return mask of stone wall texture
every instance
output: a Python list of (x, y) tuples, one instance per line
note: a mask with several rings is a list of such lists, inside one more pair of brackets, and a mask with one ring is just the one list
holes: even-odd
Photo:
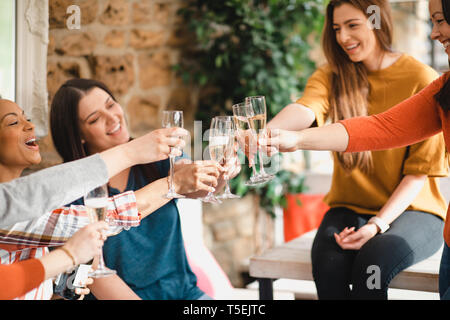
[[(196, 104), (192, 100), (194, 90), (185, 86), (176, 76), (171, 67), (178, 62), (181, 47), (187, 42), (180, 31), (181, 23), (176, 13), (183, 1), (178, 0), (50, 0), (49, 5), (50, 41), (48, 49), (48, 78), (49, 104), (62, 83), (73, 77), (92, 78), (104, 82), (111, 90), (126, 112), (128, 121), (132, 135), (138, 136), (152, 129), (159, 127), (161, 111), (165, 109), (181, 109), (185, 111), (186, 127), (192, 129)], [(66, 13), (70, 5), (78, 5), (81, 11), (81, 25), (79, 30), (71, 30), (66, 26), (72, 12)], [(43, 167), (53, 165), (60, 160), (52, 149), (52, 144), (48, 136), (43, 142), (43, 151), (46, 155)]]

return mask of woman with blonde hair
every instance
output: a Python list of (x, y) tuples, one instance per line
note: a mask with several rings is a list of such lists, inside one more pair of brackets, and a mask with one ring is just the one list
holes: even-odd
[[(438, 178), (447, 175), (447, 168), (444, 159), (445, 147), (442, 134), (420, 143), (407, 147), (375, 152), (365, 151), (350, 153), (337, 152), (333, 154), (334, 168), (330, 192), (326, 195), (325, 200), (330, 207), (319, 228), (313, 244), (312, 253), (313, 276), (317, 288), (319, 299), (387, 299), (387, 288), (393, 277), (402, 270), (430, 256), (442, 246), (442, 233), (446, 208), (446, 203), (439, 189)], [(387, 0), (332, 0), (327, 7), (322, 41), (327, 64), (317, 69), (308, 82), (302, 97), (282, 110), (268, 125), (269, 129), (301, 130), (314, 125), (323, 126), (328, 119), (333, 123), (359, 116), (374, 115), (385, 111), (417, 93), (439, 76), (435, 71), (406, 54), (399, 53), (392, 50), (392, 22), (389, 4)], [(377, 266), (381, 271), (378, 286), (367, 286), (371, 266)], [(380, 10), (371, 11), (374, 5)]]

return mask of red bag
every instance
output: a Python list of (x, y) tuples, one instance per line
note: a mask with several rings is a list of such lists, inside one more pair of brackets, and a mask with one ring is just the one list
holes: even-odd
[[(322, 194), (298, 194), (286, 194), (287, 202), (287, 206), (284, 210), (283, 220), (284, 222), (284, 238), (286, 242), (298, 237), (303, 234), (319, 227), (325, 213), (329, 210), (329, 206), (323, 201), (324, 195)], [(301, 205), (299, 205), (298, 200), (300, 201)]]

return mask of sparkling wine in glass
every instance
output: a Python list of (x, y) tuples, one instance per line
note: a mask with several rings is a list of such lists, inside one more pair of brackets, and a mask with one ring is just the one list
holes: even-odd
[[(89, 218), (92, 223), (99, 221), (105, 221), (107, 220), (108, 192), (106, 184), (92, 190), (84, 196), (84, 204), (86, 208)], [(116, 274), (116, 271), (110, 269), (106, 267), (104, 262), (103, 253), (100, 253), (98, 260), (98, 268), (94, 271), (88, 274), (93, 278), (98, 278), (107, 277)]]
[[(249, 103), (247, 101), (239, 103), (232, 106), (236, 131), (236, 138), (238, 139), (241, 149), (245, 150), (245, 145), (248, 144), (249, 148), (252, 149), (256, 148), (256, 142), (253, 135), (250, 133), (251, 129), (249, 123), (248, 118), (254, 116), (253, 111)], [(245, 182), (245, 185), (250, 186), (254, 186), (260, 184), (258, 180), (258, 174), (256, 170), (256, 166), (253, 158), (249, 157), (249, 163), (252, 164), (252, 175), (249, 180)], [(252, 153), (249, 151), (250, 155)]]
[[(163, 111), (163, 117), (162, 124), (163, 128), (179, 127), (183, 129), (183, 111), (171, 110), (167, 111)], [(174, 173), (174, 168), (175, 156), (173, 155), (171, 149), (171, 153), (169, 155), (170, 166), (169, 181), (169, 190), (165, 197), (169, 199), (178, 198), (184, 198), (186, 197), (175, 192), (173, 181)]]
[[(249, 103), (252, 109), (252, 113), (248, 117), (249, 125), (254, 136), (257, 141), (262, 137), (266, 137), (266, 123), (267, 119), (266, 102), (264, 96), (255, 96), (251, 97), (246, 97), (246, 102)], [(262, 147), (257, 143), (260, 165), (260, 171), (256, 179), (261, 183), (263, 183), (272, 180), (275, 176), (266, 173), (264, 169), (263, 156)]]
[[(213, 117), (211, 124), (209, 132), (209, 152), (211, 160), (221, 163), (224, 159), (227, 145), (229, 142), (229, 137), (224, 134), (226, 133), (216, 127), (217, 119)], [(207, 196), (200, 199), (204, 202), (217, 203), (221, 203), (221, 201), (215, 196), (213, 192), (208, 192)]]
[[(228, 135), (228, 142), (224, 151), (224, 155), (223, 159), (225, 164), (232, 159), (235, 155), (234, 145), (235, 145), (235, 131), (234, 117), (230, 116), (216, 116), (215, 129), (222, 130), (226, 137)], [(241, 198), (241, 197), (232, 193), (230, 189), (229, 182), (229, 178), (225, 180), (226, 184), (224, 193), (216, 197), (222, 199), (230, 199)]]

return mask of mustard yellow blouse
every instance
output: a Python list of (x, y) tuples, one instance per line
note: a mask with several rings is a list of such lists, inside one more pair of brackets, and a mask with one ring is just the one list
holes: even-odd
[[(375, 215), (388, 200), (405, 175), (428, 175), (425, 185), (419, 194), (407, 209), (428, 212), (445, 219), (447, 204), (439, 189), (439, 177), (448, 176), (448, 167), (445, 158), (445, 147), (443, 135), (439, 134), (422, 142), (407, 147), (373, 152), (373, 171), (367, 175), (356, 168), (349, 174), (342, 168), (334, 154), (334, 168), (331, 189), (324, 199), (330, 207), (346, 207), (358, 213)], [(387, 68), (369, 73), (368, 77), (370, 88), (368, 107), (369, 116), (383, 112), (418, 92), (438, 77), (437, 73), (431, 68), (421, 63), (407, 54), (403, 54), (394, 64)], [(324, 125), (328, 118), (331, 68), (326, 65), (315, 71), (308, 81), (302, 97), (295, 102), (310, 108), (316, 114), (316, 122), (318, 126)]]

